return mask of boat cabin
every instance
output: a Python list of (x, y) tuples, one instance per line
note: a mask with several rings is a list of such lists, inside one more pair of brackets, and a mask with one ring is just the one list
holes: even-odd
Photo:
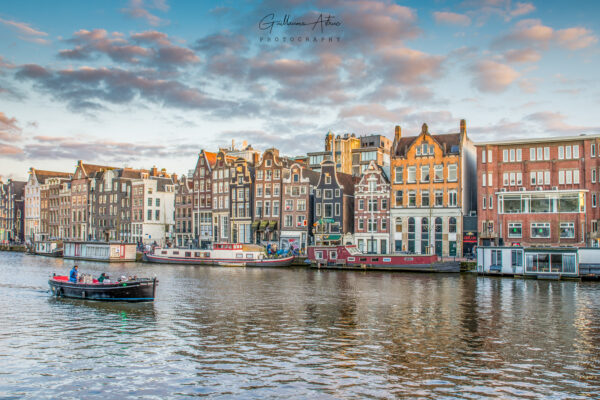
[(578, 258), (578, 252), (577, 248), (567, 248), (536, 247), (525, 249), (525, 275), (534, 276), (542, 278), (579, 277)]
[(524, 264), (524, 248), (520, 246), (487, 246), (477, 248), (477, 271), (481, 274), (504, 275), (511, 276), (523, 274)]

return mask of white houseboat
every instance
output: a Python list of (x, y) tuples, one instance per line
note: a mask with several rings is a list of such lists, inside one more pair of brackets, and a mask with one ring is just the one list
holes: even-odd
[(40, 255), (55, 257), (63, 257), (63, 245), (62, 241), (36, 241), (33, 245), (33, 254)]
[(124, 262), (136, 260), (136, 245), (130, 243), (108, 242), (82, 241), (65, 241), (63, 254), (64, 258), (85, 260), (111, 262)]
[(594, 248), (560, 247), (531, 247), (525, 248), (518, 246), (484, 246), (477, 248), (477, 270), (479, 274), (490, 275), (500, 275), (534, 277), (541, 279), (554, 279), (588, 277), (600, 277), (600, 249)]
[(175, 248), (155, 248), (153, 253), (144, 253), (144, 260), (148, 262), (161, 263), (184, 264), (255, 267), (283, 267), (290, 266), (294, 260), (293, 256), (269, 258), (262, 246), (244, 244), (222, 243), (214, 243), (212, 250)]

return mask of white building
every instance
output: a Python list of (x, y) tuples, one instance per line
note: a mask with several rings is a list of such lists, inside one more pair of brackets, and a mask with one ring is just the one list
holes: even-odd
[[(142, 179), (137, 179), (132, 182), (132, 190), (134, 194), (134, 218), (132, 223), (133, 239), (136, 243), (140, 241), (146, 244), (151, 244), (155, 242), (163, 247), (167, 241), (171, 242), (175, 239), (174, 234), (174, 216), (175, 186), (171, 178), (151, 176), (144, 174)], [(136, 219), (136, 210), (138, 214)]]

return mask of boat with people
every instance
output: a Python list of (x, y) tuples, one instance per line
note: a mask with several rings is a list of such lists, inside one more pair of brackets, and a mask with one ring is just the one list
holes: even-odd
[(111, 301), (138, 302), (145, 302), (154, 301), (158, 280), (154, 278), (122, 277), (115, 282), (110, 281), (106, 279), (104, 273), (100, 278), (103, 280), (94, 279), (89, 275), (77, 276), (77, 272), (73, 276), (73, 269), (70, 276), (60, 276), (54, 275), (48, 282), (52, 293), (57, 297), (92, 300)]
[(208, 250), (202, 249), (168, 248), (156, 247), (153, 252), (145, 252), (143, 261), (157, 263), (207, 265), (227, 266), (240, 267), (286, 267), (291, 266), (294, 260), (294, 255), (269, 255), (263, 246), (250, 244), (228, 243), (215, 243), (212, 248)]
[(433, 272), (456, 273), (460, 272), (460, 261), (442, 261), (439, 256), (435, 255), (407, 254), (366, 254), (359, 251), (356, 245), (339, 245), (335, 246), (308, 246), (308, 259), (313, 267), (318, 268), (341, 269), (368, 270), (382, 270), (416, 272)]

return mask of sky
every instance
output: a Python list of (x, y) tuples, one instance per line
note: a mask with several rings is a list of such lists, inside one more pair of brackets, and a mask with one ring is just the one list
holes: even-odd
[(598, 68), (600, 61), (600, 1), (423, 0), (415, 1), (266, 0), (261, 2), (227, 1), (212, 2), (161, 0), (20, 1), (4, 0), (0, 6), (0, 176), (25, 181), (29, 168), (74, 172), (77, 161), (120, 167), (148, 168), (155, 166), (180, 174), (194, 168), (200, 149), (211, 151), (246, 141), (256, 149), (279, 148), (283, 154), (292, 156), (322, 150), (326, 133), (382, 134), (393, 139), (395, 125), (401, 125), (403, 136), (417, 135), (425, 122), (433, 134), (458, 132), (460, 119), (466, 119), (468, 134), (475, 142), (516, 138), (590, 134), (600, 134)]

